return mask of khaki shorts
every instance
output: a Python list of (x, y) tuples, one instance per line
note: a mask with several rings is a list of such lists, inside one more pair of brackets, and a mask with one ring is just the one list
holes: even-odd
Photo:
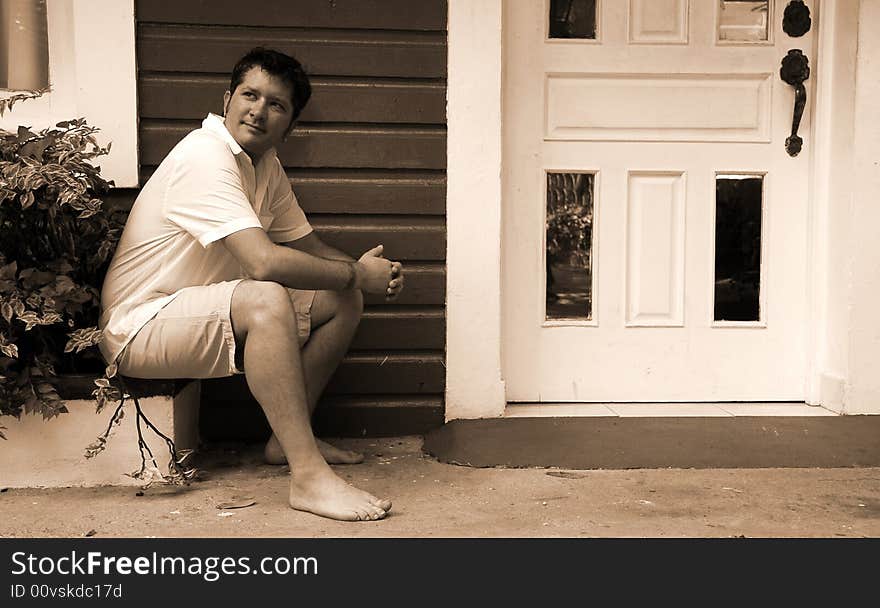
[[(214, 378), (244, 373), (236, 367), (235, 354), (236, 347), (230, 314), (232, 295), (241, 279), (209, 285), (185, 288), (135, 335), (117, 359), (120, 374), (138, 378)], [(308, 340), (311, 325), (310, 312), (316, 291), (288, 289), (297, 319), (299, 341), (300, 347)]]

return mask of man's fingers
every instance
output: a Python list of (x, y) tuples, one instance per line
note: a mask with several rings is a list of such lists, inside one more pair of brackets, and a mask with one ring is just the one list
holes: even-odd
[(386, 289), (386, 301), (390, 301), (397, 298), (404, 286), (404, 277), (401, 272), (401, 266), (399, 262), (392, 263), (391, 273), (394, 278), (390, 280)]
[(377, 257), (381, 257), (384, 249), (383, 245), (380, 244), (364, 253), (363, 255), (366, 256)]

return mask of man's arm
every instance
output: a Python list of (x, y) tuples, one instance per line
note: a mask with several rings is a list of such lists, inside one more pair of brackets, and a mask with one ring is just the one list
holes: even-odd
[(325, 290), (340, 290), (356, 288), (369, 293), (385, 294), (391, 281), (392, 263), (381, 257), (381, 245), (367, 252), (356, 262), (326, 259), (292, 248), (274, 244), (261, 228), (248, 228), (234, 233), (222, 239), (224, 245), (240, 264), (247, 275), (255, 280), (274, 281), (291, 288)]
[(296, 240), (283, 243), (284, 246), (307, 253), (313, 256), (333, 260), (350, 261), (356, 261), (351, 256), (327, 244), (321, 240), (317, 233), (313, 231), (307, 235)]
[[(331, 260), (354, 261), (352, 257), (341, 251), (323, 242), (315, 232), (311, 233), (299, 239), (283, 243), (284, 246), (318, 257)], [(387, 287), (385, 294), (387, 301), (395, 300), (403, 289), (404, 281), (402, 266), (399, 262), (392, 262), (391, 274), (392, 278)]]

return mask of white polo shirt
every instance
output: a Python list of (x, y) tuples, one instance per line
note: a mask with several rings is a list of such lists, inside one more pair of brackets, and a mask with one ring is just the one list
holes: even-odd
[(145, 185), (134, 203), (102, 288), (102, 313), (98, 324), (105, 334), (100, 349), (106, 360), (112, 363), (136, 333), (184, 288), (243, 278), (244, 273), (238, 262), (219, 241), (232, 233), (252, 227), (264, 229), (272, 241), (280, 243), (296, 240), (313, 231), (292, 191), (287, 177), (273, 149), (263, 155), (256, 167), (227, 130), (220, 116), (209, 114), (200, 128), (191, 132), (174, 147)]

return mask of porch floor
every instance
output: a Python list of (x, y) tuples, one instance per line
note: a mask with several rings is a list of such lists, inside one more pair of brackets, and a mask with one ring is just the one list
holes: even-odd
[[(182, 489), (154, 487), (137, 496), (137, 488), (113, 487), (52, 489), (10, 489), (0, 494), (0, 537), (256, 537), (836, 537), (880, 537), (880, 467), (837, 468), (572, 470), (551, 468), (474, 468), (445, 464), (423, 453), (421, 437), (409, 437), (338, 440), (336, 444), (365, 451), (367, 460), (361, 465), (334, 467), (348, 481), (394, 502), (392, 513), (385, 521), (361, 523), (335, 522), (289, 509), (286, 504), (287, 467), (261, 464), (259, 445), (231, 444), (209, 448), (203, 457), (204, 479)], [(250, 507), (221, 510), (217, 505), (244, 496), (256, 502)]]

